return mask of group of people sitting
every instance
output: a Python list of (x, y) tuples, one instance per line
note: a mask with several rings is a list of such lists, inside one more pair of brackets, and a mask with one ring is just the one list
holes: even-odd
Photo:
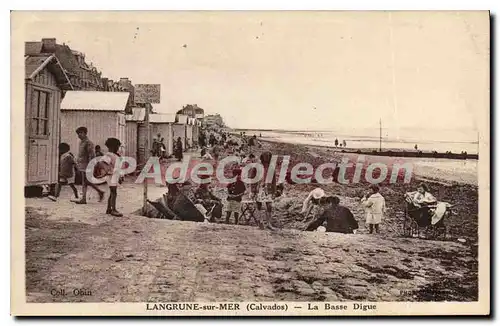
[(255, 203), (260, 212), (265, 204), (265, 214), (264, 218), (258, 218), (258, 226), (262, 228), (274, 229), (271, 222), (272, 202), (276, 197), (281, 195), (283, 187), (279, 185), (274, 187), (272, 184), (253, 184), (249, 187), (242, 181), (240, 168), (233, 168), (232, 173), (233, 181), (225, 186), (227, 195), (224, 201), (221, 195), (216, 195), (210, 183), (201, 182), (195, 190), (189, 181), (187, 181), (179, 187), (177, 184), (168, 184), (167, 202), (170, 209), (177, 214), (180, 210), (174, 206), (180, 193), (192, 202), (196, 208), (204, 217), (205, 221), (210, 222), (222, 222), (223, 211), (225, 210), (225, 223), (230, 225), (232, 217), (234, 217), (234, 224), (239, 224), (242, 211), (242, 205), (243, 197), (247, 194), (250, 201)]
[[(201, 148), (201, 157), (205, 160), (213, 160), (218, 161), (221, 157), (222, 154), (234, 155), (240, 157), (242, 160), (248, 157), (247, 153), (251, 153), (253, 149), (262, 145), (258, 142), (256, 134), (251, 137), (242, 136), (241, 138), (237, 138), (225, 133), (218, 135), (213, 131), (208, 137), (209, 141), (208, 144), (203, 140), (207, 138), (206, 134), (200, 138)], [(204, 133), (200, 134), (204, 135)]]
[[(304, 221), (309, 220), (309, 216), (313, 216), (312, 221), (306, 227), (306, 231), (320, 231), (344, 233), (355, 233), (359, 226), (351, 211), (346, 207), (340, 205), (340, 199), (335, 196), (328, 196), (322, 188), (316, 188), (312, 190), (304, 201), (301, 213), (304, 214)], [(419, 227), (429, 226), (442, 218), (446, 211), (451, 205), (444, 202), (438, 202), (436, 198), (430, 193), (427, 185), (422, 183), (418, 186), (416, 191), (406, 193), (404, 197), (410, 207), (410, 214), (416, 221)], [(386, 202), (384, 198), (380, 193), (380, 187), (377, 185), (370, 185), (368, 192), (362, 196), (360, 203), (363, 207), (365, 212), (365, 223), (370, 234), (380, 232), (380, 225), (387, 211)], [(326, 220), (326, 227), (322, 226)], [(415, 212), (418, 214), (411, 214)]]
[[(260, 161), (265, 168), (269, 165), (272, 155), (269, 151), (263, 151), (258, 160), (252, 152), (254, 146), (259, 146), (256, 136), (235, 139), (228, 135), (216, 137), (211, 135), (211, 148), (203, 147), (201, 153), (201, 157), (208, 160), (218, 161), (223, 154), (236, 155), (242, 159), (232, 167), (232, 173), (236, 181), (227, 186), (227, 198), (225, 202), (213, 193), (209, 184), (200, 184), (194, 193), (195, 203), (208, 217), (211, 222), (221, 219), (225, 209), (225, 223), (230, 223), (233, 215), (234, 223), (238, 224), (242, 209), (242, 198), (247, 192), (249, 200), (255, 202), (259, 212), (265, 204), (265, 219), (260, 219), (261, 225), (272, 229), (272, 205), (275, 199), (281, 196), (284, 190), (284, 184), (276, 184), (276, 179), (268, 184), (254, 184), (246, 185), (241, 179), (241, 170), (246, 164)], [(331, 195), (327, 195), (323, 189), (318, 187), (312, 190), (304, 201), (302, 206), (303, 222), (307, 223), (305, 230), (309, 231), (320, 230), (328, 232), (355, 233), (359, 227), (358, 222), (349, 208), (341, 205), (339, 197)], [(387, 211), (386, 202), (381, 193), (379, 185), (371, 185), (365, 194), (361, 197), (360, 204), (365, 212), (365, 223), (369, 233), (380, 233), (380, 226)], [(437, 214), (442, 214), (444, 210), (425, 184), (420, 184), (416, 191), (405, 194), (405, 199), (416, 208), (429, 208), (422, 218), (426, 221), (418, 224), (424, 224)]]
[[(316, 188), (312, 190), (304, 201), (301, 213), (304, 214), (304, 221), (307, 221), (311, 214), (314, 219), (306, 226), (306, 231), (313, 231), (317, 230), (329, 232), (346, 233), (355, 233), (359, 226), (350, 209), (340, 204), (340, 199), (336, 196), (328, 196), (322, 188)], [(376, 185), (371, 185), (369, 192), (361, 198), (361, 204), (364, 206), (366, 214), (366, 225), (368, 226), (370, 235), (375, 230), (376, 234), (380, 231), (379, 226), (386, 211), (386, 206), (384, 197), (380, 193), (380, 188)], [(326, 220), (326, 227), (322, 226)]]

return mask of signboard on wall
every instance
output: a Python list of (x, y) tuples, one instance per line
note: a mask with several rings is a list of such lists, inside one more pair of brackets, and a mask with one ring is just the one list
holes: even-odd
[(135, 87), (134, 100), (137, 103), (160, 103), (160, 84), (137, 84), (133, 86)]

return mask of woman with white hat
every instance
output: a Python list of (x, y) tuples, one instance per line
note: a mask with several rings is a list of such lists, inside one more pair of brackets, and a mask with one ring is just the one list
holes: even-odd
[(304, 201), (301, 213), (304, 214), (304, 221), (306, 220), (313, 209), (319, 207), (322, 198), (326, 197), (326, 194), (323, 189), (319, 188), (316, 188), (312, 190)]

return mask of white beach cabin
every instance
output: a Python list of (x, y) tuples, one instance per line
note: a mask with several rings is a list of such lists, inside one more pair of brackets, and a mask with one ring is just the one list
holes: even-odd
[(127, 145), (125, 149), (125, 156), (132, 157), (137, 160), (139, 156), (139, 126), (144, 122), (145, 116), (145, 108), (132, 108), (132, 114), (128, 114), (125, 116), (126, 124), (125, 131), (126, 137), (125, 137)]
[(125, 126), (125, 110), (129, 96), (129, 92), (111, 92), (89, 91), (68, 91), (61, 103), (61, 142), (67, 142), (71, 147), (71, 152), (77, 157), (79, 141), (76, 132), (77, 127), (83, 126), (88, 129), (88, 138), (96, 145), (100, 145), (102, 151), (106, 152), (105, 140), (110, 137), (118, 138), (122, 143), (122, 153), (127, 153), (127, 148)]

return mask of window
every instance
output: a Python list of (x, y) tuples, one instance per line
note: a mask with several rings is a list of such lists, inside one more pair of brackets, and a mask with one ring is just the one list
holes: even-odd
[(44, 136), (49, 136), (49, 116), (50, 94), (46, 92), (34, 89), (32, 95), (32, 116), (31, 131), (31, 135)]

